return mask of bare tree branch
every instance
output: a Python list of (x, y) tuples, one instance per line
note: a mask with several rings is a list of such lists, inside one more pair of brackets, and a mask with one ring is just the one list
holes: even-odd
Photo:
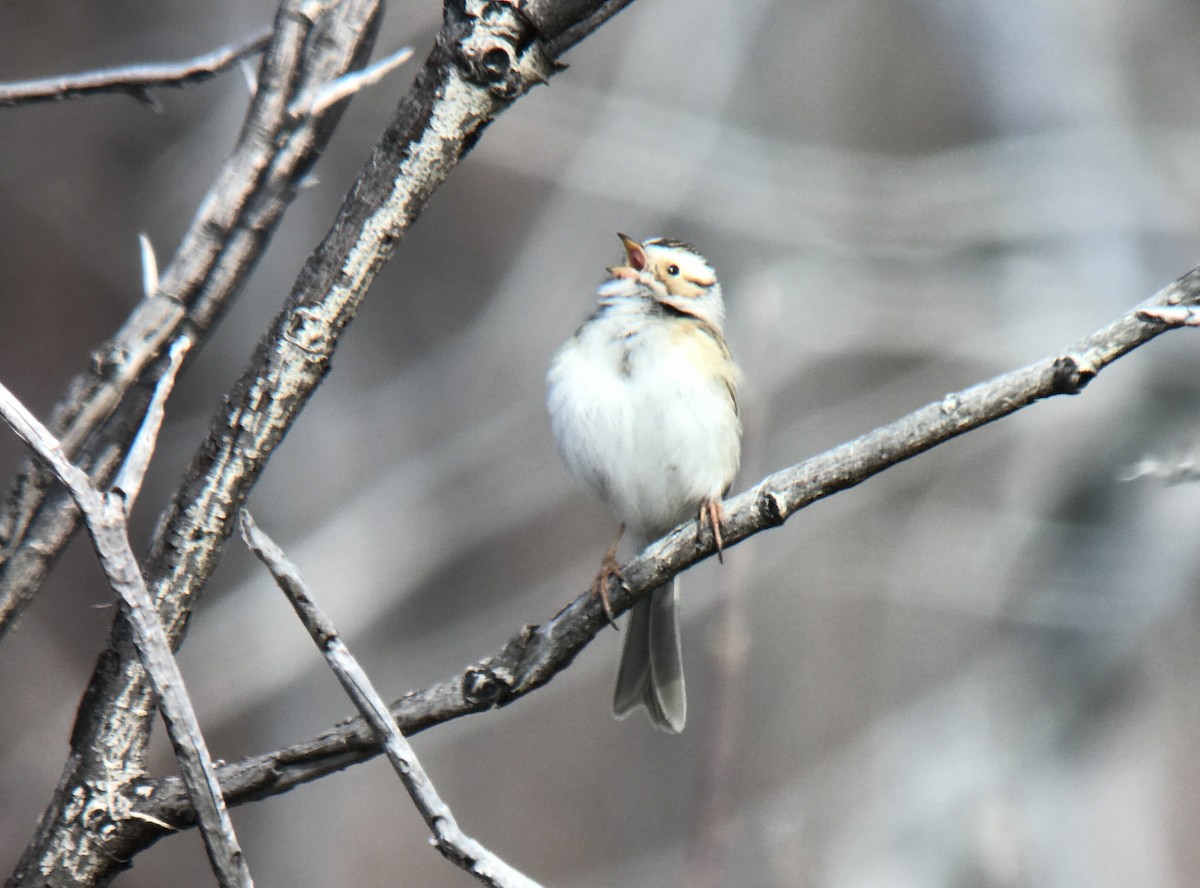
[[(47, 423), (74, 462), (89, 471), (97, 485), (104, 486), (122, 459), (154, 382), (153, 365), (173, 338), (186, 328), (197, 343), (203, 342), (263, 252), (281, 217), (334, 129), (337, 109), (320, 119), (295, 116), (290, 109), (298, 96), (319, 89), (359, 65), (371, 50), (380, 0), (344, 0), (328, 19), (310, 20), (305, 0), (286, 0), (277, 15), (273, 37), (263, 58), (256, 92), (240, 134), (155, 291), (144, 298), (113, 338), (95, 351), (92, 366), (74, 378)], [(35, 461), (24, 461), (6, 501), (0, 509), (0, 638), (26, 608), (77, 525), (78, 516), (68, 495), (54, 485), (53, 475)]]
[[(101, 494), (86, 473), (68, 461), (60, 444), (6, 387), (0, 384), (0, 416), (28, 446), (50, 465), (57, 477), (70, 491), (84, 517), (105, 574), (125, 605), (124, 611), (133, 630), (135, 648), (159, 699), (159, 706), (171, 740), (189, 796), (197, 812), (200, 827), (212, 867), (222, 886), (251, 886), (252, 881), (240, 849), (207, 748), (181, 674), (128, 538), (126, 495), (118, 489)], [(148, 458), (162, 417), (151, 410), (138, 452)], [(174, 359), (171, 370), (161, 378), (153, 403), (160, 406), (172, 385), (179, 361)], [(140, 485), (141, 469), (136, 466), (128, 473), (134, 489)], [(114, 795), (110, 781), (106, 783), (106, 796)], [(117, 812), (104, 811), (112, 819)]]
[(139, 235), (139, 245), (142, 263), (143, 277), (143, 298), (149, 299), (155, 295), (159, 286), (159, 273), (157, 256), (148, 234), (142, 231)]
[(173, 387), (175, 378), (185, 356), (192, 344), (192, 339), (184, 333), (173, 344), (168, 354), (168, 365), (156, 388), (147, 410), (145, 419), (129, 450), (129, 454), (114, 479), (113, 488), (121, 492), (126, 502), (126, 512), (130, 511), (138, 495), (152, 456), (164, 416), (165, 403)]
[(411, 48), (406, 47), (359, 71), (351, 72), (315, 90), (312, 98), (302, 97), (293, 106), (292, 113), (303, 116), (321, 116), (332, 106), (365, 88), (377, 83), (393, 70), (410, 59), (413, 53)]
[(1195, 307), (1177, 306), (1142, 309), (1138, 315), (1146, 320), (1158, 321), (1173, 326), (1200, 326), (1200, 310)]
[(151, 106), (157, 106), (150, 90), (167, 87), (179, 88), (209, 79), (242, 59), (262, 51), (272, 37), (273, 28), (266, 28), (242, 40), (194, 58), (176, 62), (131, 65), (69, 75), (4, 84), (0, 84), (0, 107), (56, 101), (109, 92), (125, 93)]
[[(1143, 304), (1059, 354), (935, 401), (890, 424), (767, 477), (753, 487), (725, 503), (724, 541), (727, 548), (755, 534), (778, 526), (804, 507), (848, 488), (940, 444), (1051, 396), (1078, 394), (1100, 370), (1172, 327), (1140, 318), (1147, 307), (1200, 305), (1200, 271), (1197, 267)], [(455, 718), (511, 703), (548, 682), (609, 624), (599, 600), (589, 592), (575, 599), (544, 626), (525, 626), (500, 650), (440, 684), (405, 694), (390, 709), (401, 731), (407, 736)], [(220, 767), (220, 776), (226, 797), (232, 805), (280, 793), (379, 754), (378, 743), (360, 719), (351, 719), (308, 741)], [(692, 521), (675, 529), (622, 568), (627, 585), (614, 584), (608, 592), (615, 611), (622, 613), (643, 595), (714, 552), (711, 534)], [(181, 829), (193, 822), (187, 798), (175, 777), (152, 782), (137, 810)], [(141, 824), (142, 842), (151, 843), (163, 833), (152, 824)]]
[[(140, 681), (123, 635), (128, 630), (118, 626), (81, 710), (62, 784), (61, 795), (48, 809), (37, 842), (29, 851), (42, 866), (49, 861), (48, 849), (56, 846), (64, 864), (45, 880), (49, 884), (67, 884), (69, 866), (79, 864), (80, 884), (107, 882), (123, 863), (168, 828), (167, 814), (176, 826), (186, 825), (195, 814), (179, 779), (148, 779), (140, 769), (143, 760), (138, 745), (153, 724), (146, 711), (152, 698)], [(1015, 401), (1004, 401), (1004, 391), (983, 387), (938, 400), (912, 415), (910, 423), (896, 423), (841, 449), (771, 477), (741, 499), (752, 533), (783, 522), (808, 502), (861, 482), (866, 477), (916, 453), (1051, 394), (1076, 393), (1104, 363), (1097, 364), (1083, 350), (1061, 354), (1056, 363), (1021, 381), (1014, 376), (1008, 391)], [(156, 570), (174, 570), (172, 559), (215, 562), (237, 503), (244, 502), (251, 486), (303, 403), (303, 394), (292, 391), (285, 394), (301, 402), (299, 406), (284, 405), (272, 400), (270, 389), (276, 378), (252, 377), (256, 384), (233, 393), (243, 397), (236, 410), (217, 418), (209, 443), (219, 447), (211, 464), (196, 463), (205, 473), (203, 481), (180, 493), (173, 513), (171, 535), (158, 537), (153, 564)], [(481, 661), (475, 668), (396, 703), (396, 711), (413, 723), (416, 730), (465, 713), (507, 704), (535, 687), (538, 674), (543, 683), (569, 664), (574, 655), (599, 631), (590, 624), (589, 600), (582, 599), (548, 625), (521, 631), (506, 648)], [(217, 774), (233, 799), (247, 801), (285, 791), (290, 787), (378, 753), (379, 739), (358, 721), (339, 726), (314, 740), (222, 768)], [(145, 399), (137, 384), (146, 385), (163, 364), (164, 345), (180, 334), (187, 336), (190, 328), (185, 319), (152, 353), (134, 379), (127, 383), (110, 411), (90, 426), (84, 425), (77, 454), (97, 461), (89, 463), (99, 478), (112, 475), (100, 457), (110, 453), (113, 466), (122, 460), (121, 425)], [(292, 328), (279, 328), (301, 350), (313, 340), (307, 334), (324, 335), (324, 328), (347, 322), (354, 308), (324, 312), (330, 304), (321, 293), (310, 293), (308, 299), (295, 299), (288, 306)], [(539, 8), (549, 17), (582, 5), (574, 0), (540, 3), (516, 3), (542, 35), (558, 34), (543, 41), (552, 60), (581, 26), (569, 22), (557, 30), (547, 25), (548, 18), (537, 18)], [(39, 505), (27, 517), (17, 539), (5, 532), (4, 513), (0, 509), (0, 545), (30, 543), (23, 553), (39, 558), (37, 551), (48, 537), (39, 534), (41, 516), (59, 509), (55, 502), (67, 500), (59, 487), (49, 500), (43, 492), (34, 492)], [(704, 541), (695, 537), (695, 528), (684, 528), (649, 550), (668, 559), (676, 547), (685, 554), (703, 549)], [(98, 805), (112, 803), (107, 810), (123, 812), (106, 823), (70, 812), (65, 801), (68, 790)], [(1139, 320), (1178, 323), (1169, 318), (1196, 315), (1193, 283), (1186, 283), (1191, 306), (1141, 312)], [(200, 589), (182, 588), (191, 601), (169, 603), (178, 632), (182, 633), (189, 608), (195, 605)], [(264, 347), (258, 365), (282, 373), (289, 370), (283, 359)], [(326, 371), (332, 349), (323, 338), (314, 369), (317, 376)], [(99, 781), (109, 781), (110, 763), (118, 778), (107, 801), (94, 791)], [(602, 3), (585, 13), (585, 24), (611, 12), (622, 4)], [(94, 850), (101, 862), (83, 861), (70, 840)], [(388, 240), (400, 237), (403, 229), (392, 227), (382, 211), (382, 231)], [(175, 581), (186, 572), (181, 568), (159, 588), (173, 597)], [(23, 885), (42, 882), (37, 870), (27, 868)], [(359, 232), (346, 229), (343, 233), (346, 244), (358, 243)], [(899, 400), (898, 412), (921, 401), (906, 397)], [(697, 103), (699, 119), (718, 103)], [(913, 355), (928, 356), (914, 349), (899, 356), (900, 360), (914, 360)], [(1123, 225), (1129, 220), (1105, 218), (1100, 224)], [(740, 520), (743, 512), (730, 509), (731, 520)], [(598, 176), (588, 187), (603, 191)], [(300, 361), (303, 356), (289, 352), (286, 360)], [(131, 713), (132, 730), (120, 723)], [(945, 219), (935, 214), (934, 226), (944, 226)], [(409, 584), (423, 583), (428, 575), (422, 574)], [(514, 274), (513, 281), (533, 279), (526, 275)], [(1154, 323), (1146, 323), (1142, 328), (1160, 332)], [(146, 578), (151, 579), (151, 562), (147, 562)], [(589, 147), (589, 153), (602, 153), (602, 148)], [(786, 232), (788, 225), (768, 226)], [(471, 135), (472, 141), (483, 128), (482, 124)], [(4, 601), (0, 576), (0, 609)], [(758, 480), (765, 469), (748, 477)], [(730, 194), (745, 193), (744, 189), (731, 189)], [(302, 107), (293, 101), (288, 111)], [(108, 836), (92, 835), (112, 829)], [(626, 116), (628, 120), (645, 119), (641, 116)], [(271, 348), (283, 343), (273, 338)], [(73, 455), (77, 464), (89, 464)], [(6, 623), (0, 617), (0, 635)], [(1046, 499), (1054, 494), (1047, 485)], [(186, 551), (175, 544), (195, 547)], [(263, 81), (264, 92), (273, 86)], [(117, 359), (106, 366), (118, 367)], [(651, 582), (643, 577), (642, 588)], [(794, 159), (790, 154), (780, 164)], [(337, 339), (337, 330), (327, 338)], [(373, 203), (372, 212), (382, 209)], [(277, 426), (258, 432), (273, 423)], [(469, 150), (469, 140), (461, 150)]]
[(1146, 478), (1156, 480), (1167, 486), (1200, 482), (1200, 464), (1195, 453), (1174, 459), (1145, 458), (1137, 462), (1121, 475), (1122, 481), (1134, 481)]
[[(269, 458), (327, 371), (333, 352), (373, 278), (432, 194), (476, 142), (490, 121), (530, 87), (547, 79), (555, 68), (542, 43), (560, 33), (539, 34), (514, 6), (470, 0), (447, 3), (443, 26), (421, 74), (401, 104), (325, 238), (301, 272), (287, 304), (260, 345), (193, 460), (187, 479), (158, 527), (144, 569), (170, 639), (178, 643), (191, 610), (218, 561), (237, 514)], [(82, 858), (70, 851), (92, 832), (69, 801), (80, 786), (109, 759), (134, 767), (144, 760), (152, 696), (125, 621), (118, 620), (82, 701), (72, 736), (72, 753), (55, 794), (19, 864), (13, 885), (44, 884), (46, 864), (61, 884), (89, 884), (108, 876), (145, 843), (144, 822), (122, 824), (102, 837), (104, 851)], [(606, 3), (579, 4), (579, 22)], [(353, 0), (341, 0), (335, 14), (345, 16)], [(93, 399), (70, 398), (73, 412)], [(551, 1), (528, 4), (539, 10)], [(171, 292), (165, 277), (160, 291)]]
[(249, 512), (242, 509), (240, 526), (245, 543), (270, 571), (280, 589), (286, 594), (300, 619), (371, 730), (434, 836), (436, 848), (448, 859), (487, 885), (497, 888), (538, 888), (537, 883), (513, 868), (478, 842), (462, 832), (450, 808), (441, 798), (410, 745), (398, 729), (385, 703), (358, 662), (349, 651), (333, 623), (315, 603), (298, 569), (266, 533), (258, 528)]
[(543, 37), (547, 54), (557, 58), (630, 4), (633, 0), (604, 0), (600, 3), (593, 0), (523, 0), (517, 4), (521, 12), (534, 26)]

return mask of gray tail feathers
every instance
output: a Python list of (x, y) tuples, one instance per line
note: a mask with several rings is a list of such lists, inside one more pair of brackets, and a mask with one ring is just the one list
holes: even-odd
[(686, 719), (686, 701), (679, 626), (677, 616), (678, 577), (645, 596), (632, 608), (626, 632), (613, 703), (614, 714), (621, 719), (643, 704), (651, 721), (656, 727), (675, 735), (683, 730)]

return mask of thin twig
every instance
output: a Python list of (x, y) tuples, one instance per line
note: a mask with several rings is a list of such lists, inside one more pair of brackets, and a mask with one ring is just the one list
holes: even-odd
[(302, 97), (293, 105), (292, 112), (299, 116), (320, 117), (333, 105), (380, 81), (389, 73), (411, 58), (413, 51), (410, 47), (405, 47), (359, 71), (349, 73), (316, 89), (315, 94), (309, 99)]
[(0, 83), (0, 107), (56, 101), (101, 93), (126, 93), (151, 106), (157, 105), (150, 93), (153, 89), (166, 87), (179, 88), (208, 79), (242, 59), (262, 51), (273, 35), (273, 28), (268, 27), (240, 41), (192, 58), (175, 62), (139, 64), (6, 84)]
[[(95, 351), (92, 367), (75, 376), (47, 422), (74, 462), (87, 470), (102, 487), (125, 457), (131, 416), (139, 416), (144, 404), (136, 383), (182, 331), (203, 342), (266, 246), (283, 213), (334, 130), (335, 117), (298, 118), (289, 111), (296, 97), (341, 77), (370, 50), (380, 0), (344, 0), (330, 19), (314, 22), (305, 12), (306, 0), (290, 0), (281, 5), (257, 81), (270, 87), (253, 91), (253, 100), (239, 137), (151, 296), (143, 299), (111, 340)], [(54, 561), (70, 539), (79, 518), (70, 499), (35, 460), (25, 460), (12, 484), (11, 492), (0, 508), (0, 637), (12, 626), (34, 597)]]
[(258, 86), (258, 76), (257, 72), (253, 66), (249, 64), (247, 60), (243, 59), (239, 61), (239, 68), (242, 72), (243, 80), (248, 95), (252, 97), (256, 94)]
[[(4, 385), (0, 383), (0, 416), (29, 447), (48, 463), (57, 477), (69, 490), (84, 517), (105, 574), (124, 603), (128, 620), (134, 631), (137, 651), (159, 699), (159, 704), (190, 798), (195, 806), (211, 864), (222, 886), (251, 886), (252, 881), (237, 840), (208, 751), (176, 660), (128, 538), (125, 495), (119, 491), (100, 493), (86, 473), (68, 460), (60, 443)], [(170, 376), (164, 376), (164, 388), (170, 388)]]
[(157, 293), (159, 285), (159, 275), (157, 257), (148, 234), (142, 231), (139, 235), (139, 245), (142, 267), (143, 298), (150, 299)]
[(1200, 462), (1194, 454), (1173, 460), (1150, 458), (1146, 458), (1137, 462), (1120, 475), (1120, 481), (1134, 481), (1149, 478), (1160, 482), (1168, 486), (1200, 482)]
[[(446, 4), (443, 26), (427, 61), (340, 210), (331, 231), (300, 273), (288, 302), (215, 419), (169, 512), (160, 519), (146, 564), (146, 575), (169, 635), (179, 636), (217, 562), (237, 513), (276, 448), (327, 371), (330, 358), (373, 279), (428, 200), (496, 116), (557, 68), (542, 44), (590, 16), (605, 0), (529, 0), (519, 6), (467, 0)], [(184, 241), (161, 281), (157, 318), (127, 324), (128, 349), (137, 359), (116, 363), (124, 374), (147, 365), (186, 321), (201, 337), (247, 272), (284, 205), (267, 200), (290, 194), (333, 129), (339, 104), (312, 126), (293, 131), (277, 121), (312, 82), (327, 82), (351, 69), (376, 28), (378, 0), (340, 0), (319, 27), (304, 16), (309, 4), (288, 0), (277, 17), (277, 36), (266, 56), (253, 103), (260, 114), (242, 128), (248, 152), (216, 183), (192, 230), (201, 242)], [(146, 752), (149, 695), (137, 656), (119, 622), (87, 689), (72, 737), (72, 756), (12, 879), (14, 886), (40, 884), (47, 870), (85, 885), (103, 881), (160, 832), (151, 823), (129, 821), (100, 836), (80, 816), (71, 799), (100, 768), (94, 749), (116, 748), (122, 761), (138, 761)], [(0, 634), (27, 603), (70, 533), (70, 515), (36, 486), (34, 477), (23, 473), (0, 520), (0, 547), (19, 539), (19, 550), (3, 569), (15, 575), (13, 595), (0, 576)], [(112, 385), (113, 374), (92, 373), (74, 385), (57, 418), (77, 439), (103, 442), (91, 453), (96, 466), (122, 451), (118, 433), (106, 434), (126, 407), (115, 408), (126, 388)], [(569, 8), (549, 29), (530, 26), (530, 16)], [(249, 194), (266, 178), (266, 206)], [(574, 29), (570, 41), (581, 39), (588, 29)], [(325, 77), (336, 59), (342, 70)], [(110, 414), (104, 433), (95, 434)]]
[[(942, 443), (1052, 396), (1079, 393), (1101, 369), (1171, 328), (1139, 317), (1142, 310), (1163, 305), (1200, 306), (1200, 267), (1162, 290), (1152, 299), (1059, 354), (933, 402), (888, 425), (764, 478), (755, 486), (725, 503), (725, 543), (728, 547), (752, 535), (776, 527), (808, 505), (846, 489)], [(406, 694), (390, 708), (400, 730), (408, 735), (462, 716), (514, 702), (554, 678), (609, 624), (597, 596), (587, 592), (575, 599), (544, 626), (528, 626), (516, 633), (503, 648), (437, 685)], [(220, 774), (227, 800), (234, 804), (280, 793), (379, 754), (378, 744), (360, 718), (336, 726), (308, 741), (221, 767)], [(618, 613), (692, 564), (713, 554), (712, 537), (693, 521), (675, 529), (622, 568), (626, 583), (610, 587), (610, 601)], [(181, 828), (194, 818), (176, 778), (163, 778), (139, 810)], [(159, 834), (148, 829), (147, 842)]]
[(171, 392), (184, 357), (192, 346), (192, 337), (183, 333), (172, 345), (168, 354), (168, 365), (156, 386), (142, 423), (130, 447), (128, 455), (113, 481), (112, 488), (123, 493), (127, 515), (131, 511), (138, 495), (157, 441), (165, 411), (165, 403)]
[(412, 748), (392, 719), (386, 704), (340, 637), (335, 626), (316, 604), (298, 569), (266, 533), (259, 529), (248, 511), (243, 509), (240, 514), (240, 526), (244, 542), (269, 570), (280, 588), (288, 597), (301, 621), (326, 659), (328, 664), (367, 723), (435, 838), (435, 845), (444, 856), (485, 884), (497, 888), (538, 888), (538, 884), (513, 868), (478, 842), (462, 832), (450, 808), (440, 797)]

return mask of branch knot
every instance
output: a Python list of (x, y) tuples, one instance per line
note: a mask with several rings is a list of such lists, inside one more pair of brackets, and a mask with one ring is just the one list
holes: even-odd
[(468, 28), (458, 43), (460, 65), (469, 80), (485, 88), (497, 99), (512, 100), (532, 86), (546, 82), (556, 67), (542, 46), (537, 30), (511, 3), (494, 0), (468, 0), (465, 5)]
[(1055, 359), (1051, 368), (1050, 388), (1053, 394), (1061, 394), (1072, 395), (1080, 393), (1095, 376), (1098, 371), (1089, 360), (1078, 358), (1072, 355), (1062, 355)]
[(762, 489), (757, 499), (758, 512), (770, 526), (780, 526), (785, 522), (788, 516), (778, 496), (772, 490)]
[(492, 661), (486, 661), (467, 669), (463, 676), (461, 691), (464, 699), (469, 705), (487, 708), (496, 706), (509, 696), (515, 683), (515, 677), (510, 667)]

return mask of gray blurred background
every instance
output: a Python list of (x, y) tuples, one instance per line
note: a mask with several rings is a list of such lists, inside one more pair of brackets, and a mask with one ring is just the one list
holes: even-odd
[[(250, 501), (259, 523), (285, 546), (388, 698), (447, 676), (500, 646), (522, 623), (543, 621), (587, 586), (614, 526), (602, 507), (572, 487), (555, 454), (542, 403), (548, 357), (587, 312), (604, 267), (621, 255), (614, 231), (690, 239), (718, 268), (729, 300), (729, 341), (744, 370), (745, 461), (735, 490), (947, 393), (1055, 353), (1200, 263), (1200, 5), (1182, 0), (876, 0), (641, 0), (568, 55), (571, 68), (506, 112), (442, 189), (375, 285), (321, 388)], [(1200, 883), (1199, 488), (1119, 480), (1141, 458), (1181, 459), (1193, 452), (1200, 423), (1200, 352), (1194, 331), (1167, 335), (1109, 369), (1080, 397), (1041, 404), (813, 507), (686, 576), (684, 630), (692, 717), (677, 739), (608, 715), (619, 635), (605, 632), (563, 676), (525, 701), (419, 735), (415, 746), (465, 829), (546, 885), (909, 886), (1191, 886)], [(161, 115), (119, 95), (0, 112), (0, 378), (44, 416), (69, 379), (140, 298), (136, 233), (147, 231), (165, 263), (235, 134), (248, 98), (238, 72), (187, 90), (160, 92)], [(230, 760), (310, 737), (351, 709), (265, 572), (234, 542), (197, 615), (180, 658), (215, 754)], [(114, 612), (86, 540), (77, 540), (0, 651), (0, 872), (9, 872), (59, 776), (75, 707)], [(476, 885), (428, 848), (425, 828), (385, 764), (374, 762), (234, 813), (259, 885)], [(244, 293), (178, 386), (134, 529), (143, 541), (217, 408), (417, 68), (415, 62), (358, 98)], [(2, 1), (0, 80), (206, 52), (270, 21), (272, 2)], [(193, 830), (143, 853), (120, 886), (213, 884)], [(437, 2), (393, 4), (375, 55), (409, 44), (423, 57), (441, 14)], [(22, 450), (0, 434), (0, 476), (10, 477)], [(724, 809), (730, 815), (716, 847), (700, 826)], [(159, 737), (158, 772), (175, 771)]]

